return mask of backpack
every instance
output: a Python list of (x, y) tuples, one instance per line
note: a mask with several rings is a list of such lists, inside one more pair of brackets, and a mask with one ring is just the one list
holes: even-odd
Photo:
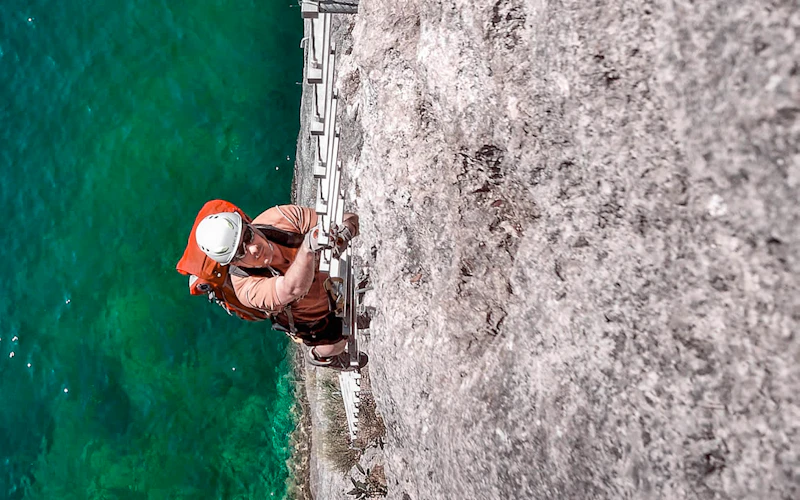
[(189, 291), (191, 295), (206, 295), (210, 301), (219, 305), (230, 315), (235, 315), (244, 320), (251, 321), (261, 321), (269, 318), (269, 314), (264, 311), (245, 306), (236, 297), (229, 273), (229, 266), (221, 265), (206, 255), (199, 247), (196, 242), (195, 235), (197, 227), (206, 216), (216, 213), (225, 212), (237, 212), (245, 222), (249, 223), (253, 220), (240, 209), (231, 203), (223, 200), (211, 200), (202, 207), (195, 220), (183, 255), (175, 267), (178, 272), (189, 277)]

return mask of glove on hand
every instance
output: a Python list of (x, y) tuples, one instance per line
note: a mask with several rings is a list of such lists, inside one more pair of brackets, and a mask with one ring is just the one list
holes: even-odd
[(328, 247), (318, 241), (321, 229), (319, 224), (313, 228), (307, 233), (306, 233), (303, 245), (311, 251), (316, 253)]
[(350, 229), (347, 225), (343, 224), (340, 226), (337, 225), (331, 228), (332, 238), (334, 240), (335, 246), (340, 247), (345, 245), (353, 239), (353, 235)]
[(331, 235), (334, 246), (333, 253), (334, 251), (334, 257), (338, 258), (347, 247), (348, 243), (353, 239), (353, 235), (350, 229), (347, 225), (343, 224), (340, 226), (333, 226), (331, 229)]

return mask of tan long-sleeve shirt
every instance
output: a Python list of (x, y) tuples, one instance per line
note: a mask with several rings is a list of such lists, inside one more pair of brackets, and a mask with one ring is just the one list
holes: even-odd
[[(279, 301), (275, 287), (277, 277), (247, 277), (231, 276), (236, 295), (244, 305), (270, 312), (281, 312), (286, 305)], [(268, 209), (253, 220), (253, 224), (266, 224), (285, 230), (305, 234), (317, 225), (317, 214), (313, 209), (292, 205), (283, 205)], [(324, 282), (328, 277), (328, 273), (316, 272), (311, 288), (304, 296), (291, 303), (294, 321), (303, 322), (316, 321), (326, 316), (330, 310), (328, 294), (324, 287)], [(294, 261), (298, 249), (285, 247), (273, 242), (276, 254), (271, 266), (284, 275)]]

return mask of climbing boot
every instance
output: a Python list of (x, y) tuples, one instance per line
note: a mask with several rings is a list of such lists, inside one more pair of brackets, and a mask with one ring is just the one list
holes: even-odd
[(368, 358), (367, 354), (363, 352), (359, 352), (358, 362), (359, 361), (358, 367), (350, 366), (350, 354), (346, 352), (341, 353), (337, 355), (326, 358), (318, 358), (312, 347), (308, 352), (308, 361), (310, 365), (333, 369), (339, 371), (350, 371), (359, 370), (368, 364)]

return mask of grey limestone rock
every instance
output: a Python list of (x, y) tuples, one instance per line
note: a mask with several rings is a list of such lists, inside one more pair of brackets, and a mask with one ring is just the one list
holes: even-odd
[(795, 1), (693, 1), (361, 0), (359, 15), (340, 21), (342, 56), (338, 70), (347, 194), (363, 225), (354, 247), (374, 286), (365, 299), (375, 310), (368, 345), (373, 390), (387, 427), (385, 462), (390, 499), (800, 498), (800, 340), (800, 269), (799, 265), (800, 125), (800, 9)]

